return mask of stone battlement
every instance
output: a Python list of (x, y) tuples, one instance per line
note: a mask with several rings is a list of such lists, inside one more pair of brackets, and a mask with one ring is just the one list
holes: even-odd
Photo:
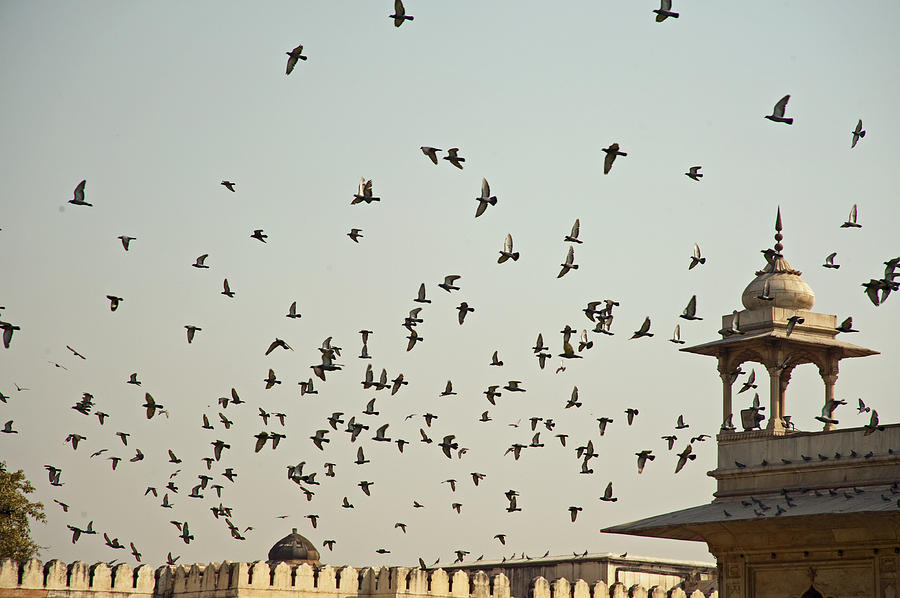
[[(283, 562), (273, 565), (263, 561), (251, 563), (234, 563), (230, 562), (159, 567), (155, 569), (145, 564), (135, 568), (123, 563), (111, 567), (104, 563), (89, 565), (80, 561), (69, 564), (54, 559), (45, 564), (36, 559), (21, 563), (7, 559), (0, 562), (0, 595), (4, 598), (131, 598), (149, 597), (158, 598), (314, 598), (386, 597), (409, 598), (511, 598), (508, 579), (502, 573), (491, 577), (480, 571), (471, 574), (458, 570), (450, 574), (441, 569), (429, 571), (406, 567), (356, 568), (326, 566), (316, 569), (307, 564), (292, 566)], [(679, 588), (666, 591), (659, 587), (647, 588), (637, 585), (628, 588), (620, 582), (609, 586), (601, 581), (591, 586), (582, 580), (571, 583), (563, 577), (551, 582), (539, 576), (533, 582), (528, 595), (515, 598), (687, 598), (687, 594)], [(717, 598), (716, 591), (707, 596), (696, 590), (689, 598)]]

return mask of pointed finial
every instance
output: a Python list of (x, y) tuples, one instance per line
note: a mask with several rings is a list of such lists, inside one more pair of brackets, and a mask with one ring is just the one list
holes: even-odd
[(783, 248), (781, 241), (784, 238), (781, 232), (783, 228), (782, 225), (780, 210), (780, 206), (779, 205), (777, 212), (775, 227), (776, 233), (774, 236), (776, 243), (774, 247), (776, 253), (780, 256)]

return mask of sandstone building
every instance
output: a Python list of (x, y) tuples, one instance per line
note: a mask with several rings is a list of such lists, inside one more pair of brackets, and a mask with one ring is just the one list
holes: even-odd
[[(835, 430), (836, 415), (823, 410), (823, 431), (796, 431), (787, 412), (786, 391), (794, 367), (815, 364), (824, 384), (824, 403), (832, 408), (840, 359), (872, 355), (877, 352), (838, 340), (836, 316), (812, 312), (814, 293), (782, 255), (780, 211), (776, 223), (776, 243), (766, 266), (746, 288), (742, 297), (744, 310), (722, 317), (721, 340), (683, 349), (688, 352), (716, 357), (723, 384), (723, 424), (718, 436), (718, 466), (709, 474), (718, 481), (712, 503), (608, 528), (608, 532), (706, 542), (718, 562), (719, 590), (723, 598), (877, 597), (892, 598), (897, 595), (900, 556), (900, 425), (880, 426), (875, 414), (867, 427)], [(742, 410), (739, 429), (733, 425), (732, 390), (736, 370), (746, 361), (761, 364), (769, 374), (768, 405)], [(758, 425), (767, 416), (765, 428)]]

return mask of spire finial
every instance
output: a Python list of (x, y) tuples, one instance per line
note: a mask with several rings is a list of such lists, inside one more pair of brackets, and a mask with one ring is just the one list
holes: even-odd
[(775, 227), (776, 233), (774, 236), (776, 243), (774, 247), (775, 252), (780, 256), (783, 246), (781, 243), (783, 236), (781, 232), (783, 228), (782, 225), (780, 210), (780, 206), (779, 205), (777, 212)]

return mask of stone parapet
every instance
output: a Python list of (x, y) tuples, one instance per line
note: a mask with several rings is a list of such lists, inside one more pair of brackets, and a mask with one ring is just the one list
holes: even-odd
[[(69, 564), (54, 559), (45, 564), (36, 559), (21, 563), (7, 559), (0, 562), (0, 596), (7, 598), (339, 598), (362, 597), (385, 598), (511, 598), (509, 582), (505, 575), (499, 574), (492, 577), (481, 571), (470, 573), (459, 570), (449, 573), (440, 568), (432, 571), (402, 567), (362, 568), (324, 566), (316, 569), (307, 564), (291, 566), (283, 562), (273, 565), (263, 561), (248, 563), (214, 563), (159, 567), (155, 570), (145, 564), (133, 569), (125, 563), (110, 567), (104, 563), (89, 565), (79, 561)], [(648, 588), (638, 585), (627, 587), (619, 582), (609, 586), (603, 581), (591, 586), (581, 579), (572, 583), (562, 577), (551, 582), (540, 576), (533, 580), (528, 595), (515, 598), (688, 598), (684, 591), (676, 588), (667, 591), (658, 586)], [(689, 598), (719, 598), (716, 592), (707, 595), (695, 590)]]

